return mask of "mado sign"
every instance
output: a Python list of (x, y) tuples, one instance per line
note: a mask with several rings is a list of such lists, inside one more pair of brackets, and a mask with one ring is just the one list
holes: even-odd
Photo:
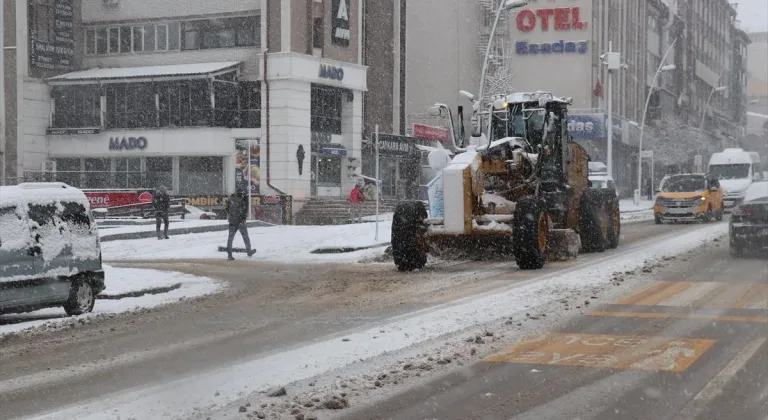
[(593, 114), (573, 114), (569, 115), (568, 128), (569, 133), (573, 139), (592, 139), (604, 137), (605, 119), (604, 114), (598, 113)]
[(561, 41), (550, 43), (530, 43), (527, 41), (520, 41), (516, 42), (516, 54), (521, 55), (536, 55), (540, 54), (544, 55), (553, 54), (572, 54), (570, 53), (586, 54), (588, 50), (589, 41), (569, 41), (559, 40)]
[(126, 150), (136, 150), (134, 149), (142, 150), (146, 148), (148, 144), (147, 137), (110, 137), (109, 142), (109, 150), (115, 151)]

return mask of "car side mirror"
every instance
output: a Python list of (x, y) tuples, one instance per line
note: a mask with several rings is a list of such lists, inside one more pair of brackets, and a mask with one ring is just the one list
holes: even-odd
[(762, 179), (761, 174), (756, 172), (757, 173), (754, 173), (752, 178), (754, 182), (755, 181), (760, 181)]

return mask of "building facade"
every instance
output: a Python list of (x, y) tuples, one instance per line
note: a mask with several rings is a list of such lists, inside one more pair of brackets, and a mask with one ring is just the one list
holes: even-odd
[(42, 0), (26, 1), (2, 0), (2, 48), (3, 58), (0, 62), (0, 86), (4, 95), (0, 108), (0, 183), (13, 184), (25, 179), (25, 172), (38, 172), (42, 170), (47, 157), (46, 132), (50, 122), (51, 104), (46, 78), (68, 72), (79, 67), (81, 52), (80, 47), (76, 41), (82, 34), (80, 30), (81, 0)]
[[(57, 173), (57, 177), (84, 188), (153, 188), (164, 183), (174, 194), (222, 194), (249, 187), (254, 194), (288, 194), (298, 202), (312, 195), (341, 197), (355, 182), (360, 169), (364, 93), (367, 89), (367, 67), (362, 64), (362, 8), (359, 0), (278, 1), (274, 0), (241, 1), (169, 0), (151, 2), (111, 1), (85, 2), (77, 12), (79, 29), (75, 36), (78, 61), (69, 73), (44, 75), (40, 84), (45, 129), (40, 154)], [(40, 165), (29, 164), (28, 171), (39, 170)]]

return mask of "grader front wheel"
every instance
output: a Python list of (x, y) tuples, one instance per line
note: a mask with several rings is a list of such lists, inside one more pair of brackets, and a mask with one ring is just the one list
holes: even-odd
[(600, 190), (585, 190), (580, 202), (580, 217), (579, 224), (582, 247), (584, 252), (604, 252), (608, 243), (609, 233), (609, 220), (607, 204)]
[(542, 268), (546, 261), (546, 253), (549, 237), (549, 220), (543, 206), (536, 197), (526, 197), (519, 200), (515, 210), (513, 247), (514, 255), (518, 267), (525, 270)]

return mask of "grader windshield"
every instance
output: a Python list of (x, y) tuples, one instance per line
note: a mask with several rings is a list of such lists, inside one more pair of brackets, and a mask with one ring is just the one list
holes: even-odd
[(526, 139), (533, 146), (540, 144), (544, 133), (545, 110), (539, 107), (538, 103), (530, 102), (528, 103), (506, 103), (495, 105), (492, 115), (491, 128), (491, 141), (502, 139), (508, 137), (518, 137)]

